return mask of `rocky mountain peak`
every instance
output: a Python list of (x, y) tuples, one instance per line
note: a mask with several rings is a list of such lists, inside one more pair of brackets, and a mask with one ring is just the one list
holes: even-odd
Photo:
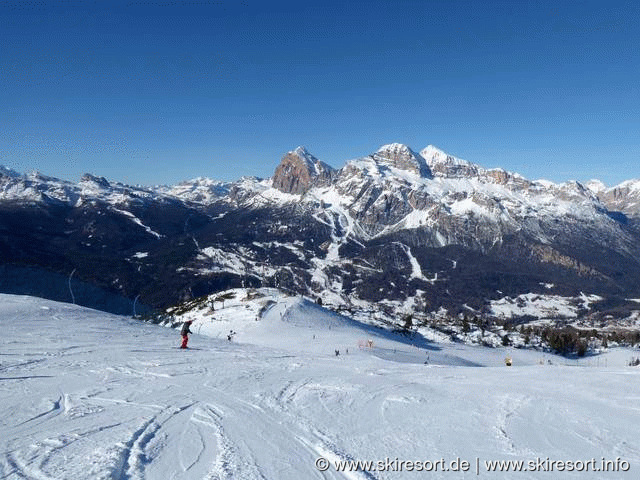
[(81, 178), (81, 183), (92, 183), (104, 188), (110, 188), (111, 186), (107, 179), (104, 177), (98, 177), (88, 173), (85, 173)]
[(314, 168), (315, 164), (320, 161), (303, 146), (299, 146), (291, 152), (288, 152), (288, 154), (293, 154), (302, 160), (305, 161), (310, 168)]
[(607, 190), (607, 186), (601, 181), (596, 179), (593, 179), (585, 183), (585, 187), (586, 187), (594, 193), (594, 194), (599, 195), (603, 194)]
[(611, 188), (599, 191), (597, 194), (598, 198), (604, 203), (609, 210), (623, 212), (624, 214), (636, 217), (640, 217), (640, 179), (634, 180), (627, 180)]
[(320, 161), (314, 156), (304, 147), (300, 146), (284, 155), (273, 176), (273, 187), (285, 193), (296, 194), (304, 194), (313, 186), (326, 184), (330, 182), (335, 170), (325, 163)]
[(477, 176), (481, 169), (478, 165), (472, 163), (452, 156), (432, 145), (429, 145), (420, 152), (434, 175), (438, 176), (453, 177), (462, 177)]
[(2, 165), (0, 165), (0, 177), (4, 176), (7, 177), (16, 178), (21, 177), (21, 174), (20, 174), (14, 170), (9, 168)]
[(401, 170), (409, 171), (428, 178), (432, 176), (429, 168), (424, 158), (420, 155), (411, 150), (408, 146), (398, 143), (392, 143), (380, 147), (376, 153), (372, 156), (378, 163), (385, 163)]
[(37, 170), (33, 170), (24, 177), (33, 182), (39, 182), (43, 183), (52, 182), (60, 182), (60, 180), (54, 177), (48, 176), (44, 174)]

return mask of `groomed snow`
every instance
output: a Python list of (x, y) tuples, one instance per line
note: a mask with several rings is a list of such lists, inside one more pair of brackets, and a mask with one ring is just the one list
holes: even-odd
[[(590, 359), (577, 363), (546, 355), (553, 365), (538, 365), (542, 353), (479, 348), (406, 339), (347, 320), (302, 300), (273, 293), (274, 303), (258, 320), (231, 301), (214, 319), (201, 315), (200, 322), (233, 324), (239, 331), (233, 341), (192, 334), (189, 351), (178, 350), (179, 334), (173, 330), (66, 304), (20, 296), (0, 295), (0, 413), (0, 477), (8, 479), (295, 479), (502, 478), (604, 479), (637, 478), (640, 456), (637, 438), (640, 369), (625, 366), (633, 351), (622, 351), (603, 358), (599, 367), (588, 367)], [(337, 472), (332, 465), (325, 473), (314, 468), (317, 457), (330, 460), (452, 461), (458, 458), (470, 462), (470, 472)], [(486, 461), (505, 460), (599, 461), (603, 459), (629, 462), (630, 472), (553, 472), (489, 473), (484, 466)], [(374, 348), (357, 348), (360, 338), (373, 338)], [(511, 354), (515, 366), (504, 367), (502, 358)]]

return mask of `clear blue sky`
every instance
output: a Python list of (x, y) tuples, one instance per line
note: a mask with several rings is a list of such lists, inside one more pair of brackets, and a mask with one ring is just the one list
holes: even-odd
[(402, 142), (418, 150), (431, 143), (453, 154), (488, 167), (500, 166), (532, 178), (558, 180), (599, 178), (609, 185), (640, 176), (640, 1), (490, 1), (474, 0), (271, 2), (257, 1), (140, 1), (112, 2), (63, 0), (53, 1), (0, 1), (0, 163), (22, 172), (37, 169), (49, 175), (75, 180), (85, 171), (128, 183), (170, 184), (201, 175), (228, 181), (244, 175), (271, 176), (282, 154), (301, 144), (333, 167), (341, 167), (346, 160), (371, 153), (384, 143)]

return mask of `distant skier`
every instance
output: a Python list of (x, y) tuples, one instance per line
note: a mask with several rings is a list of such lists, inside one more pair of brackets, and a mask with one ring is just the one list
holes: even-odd
[(192, 321), (191, 320), (187, 320), (183, 325), (181, 330), (182, 342), (181, 347), (179, 348), (185, 349), (189, 347), (187, 347), (188, 339), (188, 334), (194, 332), (191, 332), (190, 328), (189, 328), (192, 323)]
[(236, 333), (235, 331), (231, 330), (230, 331), (228, 335), (227, 334), (227, 339), (228, 341), (232, 341), (233, 338)]

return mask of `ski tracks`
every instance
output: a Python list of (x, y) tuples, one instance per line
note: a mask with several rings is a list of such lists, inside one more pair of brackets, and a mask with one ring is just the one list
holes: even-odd
[(509, 432), (511, 422), (514, 416), (518, 415), (521, 409), (530, 403), (531, 398), (521, 395), (506, 395), (499, 399), (495, 427), (497, 439), (502, 444), (504, 452), (515, 455), (531, 455), (535, 453), (525, 447), (517, 445), (516, 441)]
[[(92, 428), (87, 430), (80, 430), (63, 434), (56, 437), (51, 437), (36, 441), (26, 449), (7, 452), (3, 462), (9, 469), (2, 478), (19, 478), (41, 480), (57, 480), (61, 478), (71, 478), (67, 474), (60, 476), (65, 467), (65, 460), (67, 456), (65, 450), (71, 447), (77, 442), (81, 442), (96, 434), (121, 425), (117, 423)], [(74, 475), (75, 478), (82, 478), (77, 471)], [(0, 473), (4, 472), (0, 468)]]
[[(191, 403), (179, 408), (165, 408), (142, 423), (122, 446), (120, 458), (111, 478), (119, 480), (142, 480), (147, 478), (229, 480), (264, 480), (283, 477), (291, 452), (299, 452), (302, 444), (296, 440), (296, 435), (273, 419), (260, 406), (215, 391), (215, 402), (200, 401)], [(308, 455), (309, 474), (313, 465), (314, 459), (310, 451)], [(289, 446), (283, 451), (283, 443)], [(308, 475), (303, 478), (314, 478)]]
[(204, 404), (196, 409), (191, 421), (205, 425), (213, 432), (217, 448), (212, 467), (205, 478), (213, 480), (254, 479), (261, 479), (266, 478), (261, 473), (250, 451), (243, 451), (242, 444), (233, 441), (223, 427), (222, 422), (225, 412), (219, 407), (209, 404)]
[[(290, 418), (288, 422), (280, 424), (288, 426), (288, 434), (294, 438), (289, 449), (290, 453), (298, 450), (300, 461), (306, 456), (305, 465), (313, 466), (316, 459), (322, 457), (331, 463), (355, 461), (356, 457), (340, 446), (341, 442), (321, 430), (313, 419), (308, 414), (309, 400), (314, 399), (313, 405), (320, 405), (324, 412), (323, 417), (329, 416), (334, 421), (343, 424), (349, 424), (349, 418), (345, 417), (341, 409), (351, 409), (354, 404), (342, 405), (342, 397), (340, 393), (345, 393), (342, 388), (332, 384), (319, 383), (310, 379), (303, 379), (299, 381), (289, 381), (272, 397), (263, 398), (272, 411), (270, 418)], [(338, 472), (331, 467), (326, 471), (322, 472), (314, 470), (309, 478), (332, 478), (337, 479), (344, 478), (352, 480), (378, 479), (373, 473), (361, 471), (346, 472)], [(331, 393), (331, 403), (327, 403), (327, 393)]]
[(330, 460), (353, 460), (352, 456), (341, 450), (335, 441), (321, 431), (296, 411), (296, 392), (309, 386), (310, 380), (298, 382), (289, 382), (272, 397), (261, 394), (254, 397), (252, 402), (216, 390), (213, 394), (217, 402), (198, 405), (191, 420), (206, 425), (215, 433), (217, 452), (212, 469), (206, 478), (212, 480), (228, 480), (243, 479), (250, 480), (315, 478), (338, 479), (375, 479), (375, 476), (362, 472), (338, 472), (330, 470), (322, 472), (315, 468), (315, 460), (322, 456)]
[(193, 407), (193, 402), (181, 407), (168, 407), (144, 422), (138, 429), (134, 431), (130, 439), (124, 444), (121, 456), (120, 465), (113, 477), (122, 480), (141, 480), (145, 478), (145, 468), (156, 458), (167, 442), (168, 435), (167, 431), (171, 432), (175, 429), (169, 427), (173, 422), (180, 421), (183, 413)]

